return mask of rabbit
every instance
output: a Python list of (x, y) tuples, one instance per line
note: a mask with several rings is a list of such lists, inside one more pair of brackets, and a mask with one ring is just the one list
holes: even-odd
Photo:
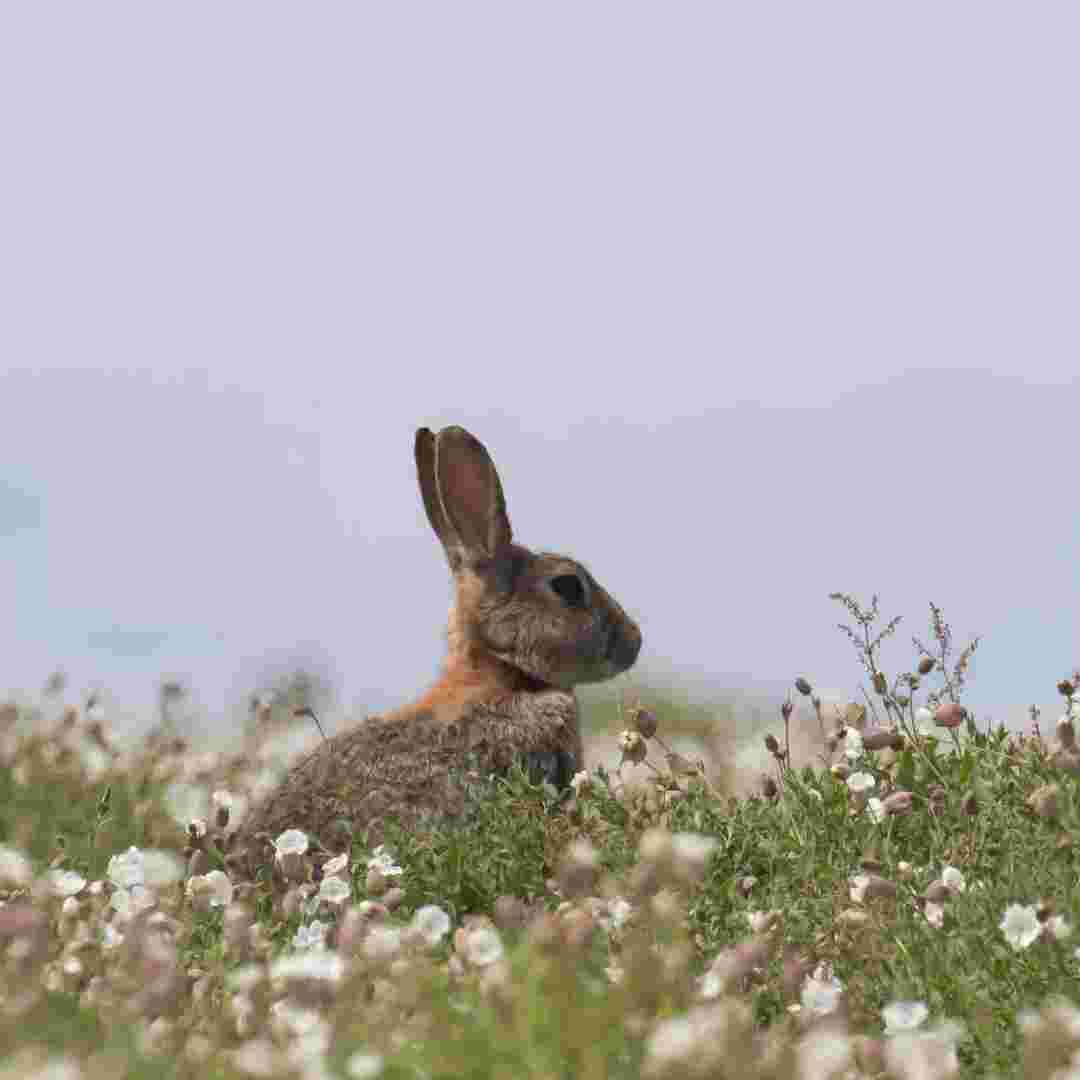
[(250, 812), (242, 832), (264, 844), (288, 828), (300, 828), (329, 851), (346, 847), (352, 835), (364, 835), (370, 844), (379, 840), (388, 818), (415, 829), (431, 818), (453, 816), (463, 809), (462, 773), (472, 766), (484, 774), (506, 772), (516, 760), (534, 776), (564, 790), (584, 763), (575, 685), (606, 680), (629, 669), (637, 659), (643, 638), (637, 625), (581, 564), (563, 555), (532, 552), (513, 542), (502, 486), (492, 459), (481, 442), (462, 427), (450, 426), (436, 433), (420, 427), (414, 442), (420, 492), (427, 519), (444, 550), (453, 579), (454, 599), (449, 617), (447, 655), (441, 676), (418, 700), (383, 716), (367, 718), (322, 743), (290, 769), (276, 790)]

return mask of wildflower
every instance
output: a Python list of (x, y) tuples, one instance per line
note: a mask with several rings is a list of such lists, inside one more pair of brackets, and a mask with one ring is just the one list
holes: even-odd
[(32, 878), (32, 869), (29, 859), (19, 851), (13, 848), (5, 846), (0, 846), (0, 886), (11, 888), (22, 888), (30, 885)]
[[(163, 888), (181, 881), (184, 875), (184, 865), (176, 856), (169, 852), (160, 850), (151, 849), (141, 853), (142, 863), (143, 884), (157, 888)], [(132, 851), (138, 850), (132, 847)]]
[(339, 877), (333, 876), (323, 876), (316, 898), (316, 902), (325, 902), (333, 906), (339, 906), (349, 901), (351, 897), (351, 888), (348, 882)]
[(394, 857), (382, 844), (374, 849), (373, 856), (367, 861), (367, 868), (378, 872), (384, 878), (401, 875), (404, 871), (395, 861)]
[(887, 815), (885, 804), (878, 797), (872, 797), (868, 800), (866, 810), (868, 815), (875, 824), (881, 823)]
[(145, 885), (144, 860), (143, 854), (136, 846), (131, 846), (126, 852), (111, 857), (107, 865), (107, 877), (114, 886), (119, 889), (129, 889), (137, 885)]
[(1036, 908), (1032, 905), (1011, 904), (1006, 909), (999, 926), (1011, 947), (1017, 951), (1026, 950), (1039, 936), (1041, 928), (1037, 917)]
[(297, 829), (289, 829), (280, 834), (274, 842), (276, 857), (280, 862), (287, 855), (295, 853), (302, 856), (308, 851), (309, 839), (306, 833)]
[(967, 886), (963, 874), (957, 868), (950, 866), (945, 866), (942, 871), (941, 880), (950, 893), (957, 895), (965, 892)]
[(502, 957), (504, 951), (501, 939), (497, 931), (493, 927), (481, 926), (469, 931), (464, 938), (464, 946), (465, 958), (472, 967), (486, 967), (494, 963)]
[(647, 755), (647, 744), (639, 732), (625, 729), (621, 734), (619, 743), (622, 755), (621, 764), (628, 761), (634, 764), (640, 763)]
[(178, 782), (173, 782), (168, 785), (164, 795), (164, 802), (174, 820), (186, 829), (193, 820), (208, 818), (210, 810), (210, 795), (206, 787)]
[(849, 789), (853, 794), (860, 795), (874, 789), (876, 785), (876, 780), (871, 774), (864, 772), (858, 772), (851, 775), (847, 780), (847, 785)]
[(429, 947), (433, 948), (438, 945), (450, 930), (451, 922), (448, 914), (436, 905), (426, 905), (416, 911), (412, 921), (411, 928), (425, 943)]
[(929, 1009), (923, 1001), (896, 1001), (886, 1006), (882, 1011), (882, 1018), (884, 1022), (884, 1034), (888, 1036), (900, 1033), (912, 1031), (921, 1026), (929, 1018)]
[(803, 1009), (816, 1015), (827, 1015), (836, 1011), (844, 991), (844, 986), (833, 974), (830, 965), (822, 963), (818, 965), (812, 975), (808, 976), (803, 986), (800, 998)]
[(383, 1072), (384, 1060), (381, 1055), (362, 1051), (356, 1051), (346, 1060), (345, 1071), (352, 1080), (375, 1080)]
[(81, 892), (87, 883), (85, 879), (75, 871), (55, 869), (48, 872), (47, 879), (52, 894), (59, 897), (67, 897), (74, 896)]
[(889, 1074), (903, 1080), (946, 1080), (959, 1074), (959, 1064), (956, 1052), (956, 1045), (963, 1033), (963, 1026), (953, 1021), (949, 1021), (930, 1030), (919, 1030), (899, 1033), (887, 1039), (885, 1047), (885, 1060)]
[(858, 730), (852, 727), (845, 728), (844, 747), (844, 755), (848, 760), (853, 762), (858, 760), (865, 753), (865, 749), (862, 735)]
[(934, 714), (927, 707), (923, 706), (915, 709), (915, 718), (916, 730), (921, 735), (936, 735), (934, 724)]
[(313, 920), (310, 924), (299, 926), (292, 940), (292, 948), (299, 951), (312, 950), (322, 950), (326, 948), (325, 941), (326, 934), (330, 925), (320, 920)]

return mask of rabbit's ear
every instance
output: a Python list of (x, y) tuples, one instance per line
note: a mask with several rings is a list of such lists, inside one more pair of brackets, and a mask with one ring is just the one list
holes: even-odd
[(439, 496), (436, 468), (436, 436), (427, 427), (418, 429), (415, 441), (415, 456), (419, 485), (426, 514), (432, 529), (443, 546), (452, 569), (456, 569), (460, 559), (460, 542), (446, 514)]
[[(495, 466), (485, 447), (465, 429), (455, 426), (443, 429), (435, 439), (435, 476), (438, 501), (449, 529), (460, 546), (462, 555), (491, 558), (511, 543), (512, 535), (503, 492)], [(425, 505), (430, 498), (425, 490)]]

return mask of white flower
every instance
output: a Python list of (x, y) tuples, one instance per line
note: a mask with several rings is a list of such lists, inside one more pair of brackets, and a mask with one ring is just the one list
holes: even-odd
[(895, 1001), (883, 1008), (881, 1013), (884, 1024), (884, 1034), (888, 1036), (909, 1032), (921, 1026), (929, 1018), (929, 1008), (921, 1001)]
[(700, 996), (705, 1000), (711, 1000), (720, 996), (724, 987), (724, 982), (719, 973), (711, 968), (700, 977), (698, 984)]
[(292, 945), (295, 950), (322, 950), (326, 948), (325, 941), (326, 934), (330, 925), (320, 920), (313, 920), (310, 924), (299, 926), (292, 940)]
[(654, 1029), (646, 1045), (646, 1057), (649, 1062), (654, 1063), (661, 1068), (681, 1062), (691, 1055), (698, 1043), (698, 1033), (690, 1017), (673, 1017), (659, 1022)]
[(415, 912), (410, 928), (430, 947), (434, 947), (438, 945), (449, 931), (451, 926), (451, 921), (447, 913), (437, 906), (433, 905), (426, 905)]
[(353, 1080), (374, 1080), (383, 1073), (384, 1063), (382, 1055), (360, 1051), (355, 1051), (346, 1061), (345, 1068), (347, 1075)]
[(886, 818), (886, 812), (882, 800), (876, 797), (871, 797), (867, 803), (866, 811), (868, 815), (875, 824), (881, 823)]
[(855, 761), (862, 757), (865, 752), (862, 734), (856, 729), (850, 726), (845, 729), (844, 747), (845, 745), (844, 754), (849, 761)]
[(143, 884), (157, 888), (163, 888), (173, 884), (183, 879), (186, 868), (178, 857), (167, 851), (151, 849), (142, 853), (142, 860)]
[(47, 879), (51, 891), (55, 896), (62, 897), (76, 896), (88, 884), (85, 879), (75, 871), (54, 869), (48, 872)]
[(271, 979), (316, 979), (335, 983), (340, 982), (344, 971), (344, 960), (337, 952), (324, 949), (309, 949), (304, 951), (284, 954), (275, 959), (271, 965), (270, 972)]
[(944, 885), (954, 896), (965, 892), (966, 888), (966, 883), (963, 875), (960, 870), (952, 866), (945, 866), (942, 871), (941, 880)]
[(851, 900), (855, 903), (861, 904), (865, 902), (865, 895), (871, 882), (871, 876), (865, 873), (854, 875), (850, 880), (850, 886), (849, 893)]
[(1006, 909), (999, 926), (1011, 947), (1018, 952), (1027, 949), (1038, 937), (1041, 930), (1034, 905), (1011, 904)]
[(174, 782), (168, 785), (164, 797), (164, 802), (174, 820), (186, 829), (193, 820), (208, 818), (210, 809), (210, 795), (205, 786)]
[(817, 1015), (826, 1015), (835, 1011), (839, 1005), (845, 986), (833, 975), (830, 965), (820, 963), (811, 976), (805, 980), (800, 999), (804, 1009)]
[(351, 897), (351, 887), (347, 882), (336, 876), (323, 876), (316, 899), (335, 906), (344, 905)]
[(309, 839), (306, 833), (297, 829), (289, 829), (280, 834), (274, 842), (277, 860), (281, 860), (284, 856), (295, 853), (302, 856), (307, 852), (309, 845)]
[(464, 946), (465, 955), (469, 964), (475, 967), (485, 967), (494, 963), (503, 956), (503, 946), (498, 932), (492, 927), (482, 926), (473, 929), (465, 935)]
[(156, 893), (142, 885), (136, 885), (129, 889), (117, 889), (110, 898), (110, 907), (124, 918), (132, 917), (140, 912), (154, 907), (157, 902)]
[(143, 852), (135, 846), (131, 846), (126, 852), (111, 857), (107, 866), (107, 877), (117, 889), (129, 889), (136, 885), (145, 885), (144, 859)]
[(8, 887), (20, 888), (29, 886), (32, 879), (32, 867), (30, 861), (19, 851), (13, 848), (5, 846), (0, 846), (0, 885)]
[(963, 1033), (963, 1026), (953, 1021), (948, 1021), (930, 1030), (920, 1030), (899, 1033), (885, 1041), (885, 1060), (889, 1074), (895, 1076), (900, 1080), (946, 1080), (959, 1074), (959, 1064), (956, 1052), (956, 1044)]
[(401, 867), (397, 865), (392, 854), (382, 844), (374, 849), (373, 856), (367, 861), (367, 869), (372, 870), (377, 870), (384, 878), (401, 875), (403, 871)]
[(849, 777), (847, 781), (847, 786), (851, 792), (858, 795), (873, 790), (876, 786), (876, 780), (872, 774), (865, 772), (856, 772)]
[(915, 722), (917, 732), (921, 735), (937, 735), (938, 732), (934, 723), (934, 716), (932, 711), (924, 706), (922, 706), (915, 710)]
[(700, 870), (704, 868), (713, 852), (719, 847), (719, 841), (714, 838), (691, 832), (679, 832), (672, 835), (672, 845), (674, 858), (688, 867), (695, 870)]

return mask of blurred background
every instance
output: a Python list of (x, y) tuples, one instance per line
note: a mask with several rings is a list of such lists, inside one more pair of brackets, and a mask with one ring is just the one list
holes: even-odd
[(1080, 9), (1068, 4), (745, 5), (604, 3), (308, 6), (238, 2), (211, 7), (6, 5), (0, 18), (0, 88), (5, 162), (0, 187), (0, 693), (35, 700), (52, 672), (58, 699), (104, 694), (118, 731), (145, 728), (167, 703), (187, 732), (210, 739), (236, 730), (252, 692), (305, 680), (329, 727), (406, 700), (433, 677), (441, 657), (450, 583), (416, 491), (411, 439), (417, 425), (466, 424), (488, 444), (502, 473), (517, 538), (579, 557), (641, 622), (646, 642), (638, 667), (608, 692), (683, 695), (732, 725), (775, 712), (796, 675), (857, 700), (863, 673), (828, 593), (842, 589), (905, 619), (883, 657), (890, 672), (913, 665), (912, 634), (928, 639), (929, 602), (942, 606), (960, 645), (981, 634), (966, 701), (981, 719), (1023, 726), (1030, 702), (1057, 713), (1056, 681), (1080, 664), (1078, 550), (1080, 151), (1074, 135)]

